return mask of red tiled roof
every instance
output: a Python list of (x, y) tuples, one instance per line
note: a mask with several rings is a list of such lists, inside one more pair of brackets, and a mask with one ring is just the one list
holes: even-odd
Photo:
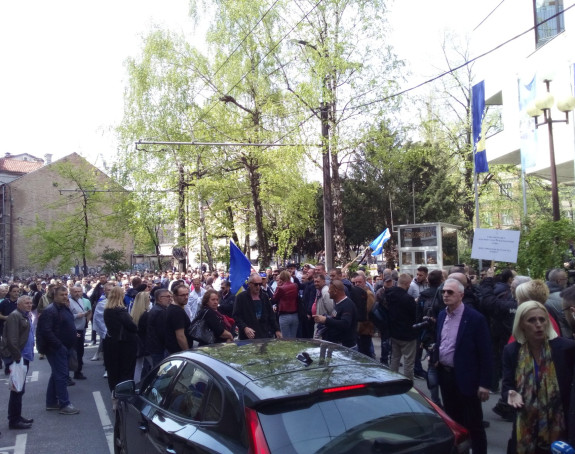
[(43, 162), (18, 160), (7, 158), (0, 158), (0, 172), (8, 172), (12, 173), (25, 174), (29, 173), (40, 168), (44, 165)]

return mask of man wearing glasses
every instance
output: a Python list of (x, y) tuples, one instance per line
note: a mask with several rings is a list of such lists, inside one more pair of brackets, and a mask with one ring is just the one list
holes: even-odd
[(250, 339), (269, 338), (275, 334), (276, 339), (282, 337), (276, 317), (273, 311), (272, 306), (266, 293), (261, 290), (263, 282), (262, 277), (257, 273), (252, 273), (248, 280), (248, 290), (243, 292), (236, 296), (236, 300), (233, 311), (233, 315), (239, 330), (239, 336), (240, 340)]
[(474, 454), (486, 454), (487, 450), (486, 434), (483, 423), (482, 403), (489, 398), (489, 389), (492, 378), (491, 340), (486, 319), (478, 312), (462, 303), (465, 287), (456, 279), (450, 278), (444, 282), (442, 293), (446, 309), (440, 312), (437, 322), (436, 346), (433, 360), (438, 368), (439, 382), (445, 410), (450, 417), (469, 430)]

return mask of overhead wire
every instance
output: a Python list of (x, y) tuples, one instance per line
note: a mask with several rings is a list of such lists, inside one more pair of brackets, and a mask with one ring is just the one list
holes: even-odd
[(409, 88), (385, 97), (347, 108), (346, 110), (355, 110), (373, 105), (382, 102), (384, 102), (412, 91), (442, 78), (490, 54), (511, 42), (534, 30), (541, 25), (553, 19), (569, 10), (575, 6), (575, 4), (573, 4), (568, 7), (544, 20), (536, 24), (532, 27), (509, 39), (489, 50), (457, 66), (434, 77)]
[[(292, 31), (306, 19), (319, 5), (323, 0), (318, 0), (312, 8), (292, 27), (289, 30), (286, 34), (282, 36), (280, 40), (276, 43), (271, 48), (264, 56), (260, 58), (256, 65), (257, 67), (266, 58), (290, 35)], [(220, 97), (209, 109), (205, 112), (192, 124), (191, 129), (192, 129), (210, 113), (221, 101)], [(232, 91), (248, 76), (249, 72), (246, 72), (226, 93), (224, 96), (229, 96)]]

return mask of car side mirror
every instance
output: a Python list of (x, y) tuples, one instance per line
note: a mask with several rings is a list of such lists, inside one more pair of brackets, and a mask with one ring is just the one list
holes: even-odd
[(135, 384), (134, 380), (130, 380), (119, 383), (115, 388), (114, 391), (114, 397), (119, 399), (132, 397), (136, 395), (136, 391)]

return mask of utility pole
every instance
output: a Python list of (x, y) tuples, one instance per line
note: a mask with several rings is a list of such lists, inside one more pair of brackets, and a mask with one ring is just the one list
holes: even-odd
[(328, 111), (329, 107), (327, 103), (322, 102), (321, 107), (321, 124), (322, 146), (323, 162), (322, 166), (323, 170), (323, 205), (324, 229), (325, 268), (328, 270), (333, 267), (333, 225), (332, 202), (331, 174), (329, 132)]

